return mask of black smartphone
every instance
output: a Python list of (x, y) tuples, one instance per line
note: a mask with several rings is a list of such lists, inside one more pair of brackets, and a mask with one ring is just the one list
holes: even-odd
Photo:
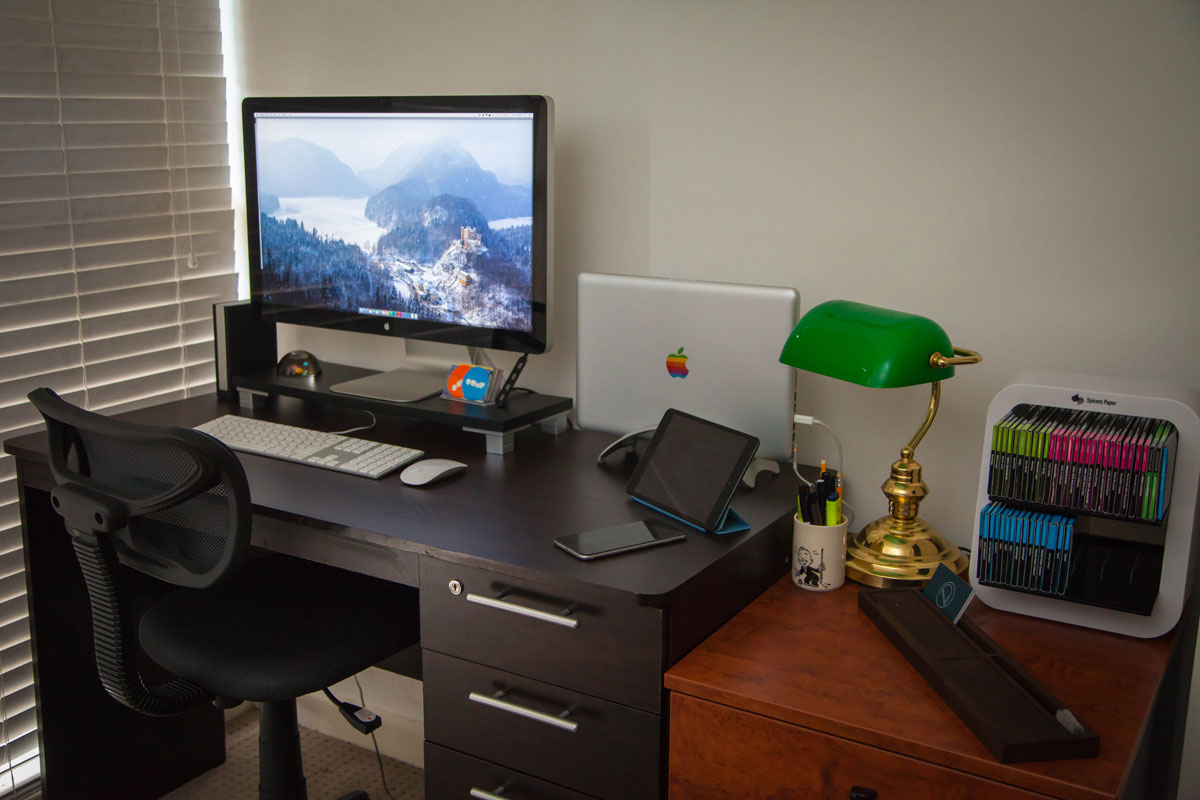
[(644, 520), (635, 522), (558, 537), (554, 540), (556, 546), (581, 559), (588, 560), (672, 542), (683, 541), (687, 535), (685, 531), (668, 523), (658, 520)]

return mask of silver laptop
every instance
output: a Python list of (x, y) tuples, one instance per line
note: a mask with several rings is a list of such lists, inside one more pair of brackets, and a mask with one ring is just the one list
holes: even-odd
[(667, 408), (676, 408), (760, 438), (759, 458), (791, 460), (795, 370), (778, 362), (778, 356), (798, 319), (799, 295), (795, 289), (581, 272), (578, 282), (577, 418), (582, 428), (622, 434), (657, 425)]

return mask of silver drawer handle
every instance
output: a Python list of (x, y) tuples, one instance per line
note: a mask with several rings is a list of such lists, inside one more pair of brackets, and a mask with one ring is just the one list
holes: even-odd
[(565, 616), (571, 614), (571, 609), (566, 609), (558, 614), (546, 612), (526, 607), (500, 598), (468, 593), (465, 598), (470, 602), (536, 619), (574, 629), (578, 627), (578, 620)]
[(570, 714), (572, 709), (566, 709), (557, 716), (541, 712), (501, 699), (506, 695), (505, 691), (500, 691), (491, 696), (472, 691), (467, 697), (470, 701), (501, 710), (574, 733), (577, 729), (578, 723), (564, 718)]
[(500, 794), (504, 787), (499, 787), (495, 793), (472, 787), (470, 791), (470, 797), (479, 800), (513, 800), (509, 797), (505, 797)]

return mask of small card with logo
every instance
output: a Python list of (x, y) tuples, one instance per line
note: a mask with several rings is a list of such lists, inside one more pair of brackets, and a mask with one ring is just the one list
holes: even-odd
[(954, 623), (958, 623), (974, 595), (973, 588), (944, 564), (940, 564), (923, 591), (926, 597)]
[(451, 369), (447, 377), (446, 384), (441, 396), (445, 398), (485, 405), (493, 403), (496, 394), (503, 382), (503, 369), (493, 368), (470, 364), (458, 364)]

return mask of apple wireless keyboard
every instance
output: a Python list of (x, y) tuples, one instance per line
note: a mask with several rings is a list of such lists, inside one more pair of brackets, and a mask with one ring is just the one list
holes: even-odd
[(399, 446), (234, 415), (225, 415), (194, 427), (198, 430), (214, 437), (232, 449), (371, 478), (378, 478), (423, 456), (424, 451)]

